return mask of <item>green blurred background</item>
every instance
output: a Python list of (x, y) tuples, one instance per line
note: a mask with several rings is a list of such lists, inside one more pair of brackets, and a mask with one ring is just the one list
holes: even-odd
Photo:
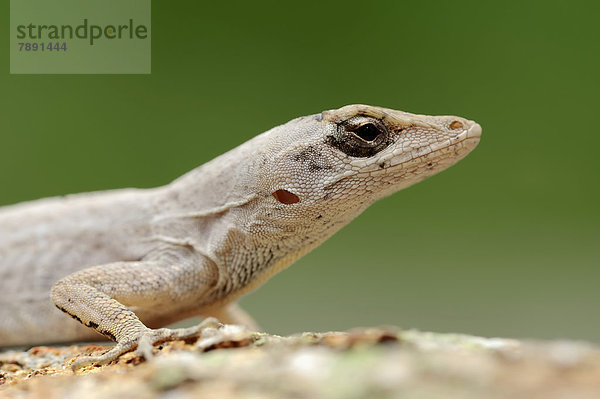
[(454, 114), (477, 120), (483, 127), (482, 143), (468, 158), (445, 172), (376, 204), (338, 234), (241, 302), (268, 332), (281, 333), (386, 324), (444, 332), (461, 332), (491, 336), (589, 339), (600, 343), (600, 251), (599, 128), (600, 51), (599, 4), (591, 1), (483, 2), (479, 1), (427, 2), (377, 1), (367, 2), (153, 2), (152, 75), (9, 75), (8, 2), (3, 3), (0, 50), (5, 72), (0, 75), (0, 205), (68, 193), (124, 187), (153, 187), (167, 182), (273, 126), (298, 116), (353, 103), (364, 103), (429, 114)]

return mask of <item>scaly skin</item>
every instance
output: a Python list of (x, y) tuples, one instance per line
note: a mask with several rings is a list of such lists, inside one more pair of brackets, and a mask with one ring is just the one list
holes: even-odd
[[(105, 363), (138, 346), (139, 352), (148, 357), (155, 342), (197, 334), (203, 326), (216, 323), (212, 318), (191, 329), (153, 329), (193, 315), (214, 316), (223, 322), (253, 326), (252, 319), (236, 306), (236, 300), (326, 240), (375, 201), (448, 168), (468, 154), (479, 142), (481, 128), (474, 122), (454, 116), (426, 116), (364, 105), (353, 105), (292, 120), (262, 134), (163, 187), (149, 190), (128, 189), (39, 200), (0, 209), (0, 346), (62, 342), (93, 339), (95, 330), (118, 343), (106, 355), (82, 359), (76, 366), (92, 362)], [(69, 321), (58, 309), (74, 318)], [(55, 309), (48, 298), (50, 290)]]

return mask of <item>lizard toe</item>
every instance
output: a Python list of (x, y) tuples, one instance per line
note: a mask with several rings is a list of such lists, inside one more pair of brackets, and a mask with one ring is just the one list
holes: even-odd
[(219, 328), (223, 326), (217, 319), (210, 317), (203, 320), (198, 324), (194, 326), (186, 328), (170, 329), (171, 328), (149, 329), (140, 335), (137, 344), (137, 355), (147, 360), (152, 360), (154, 345), (161, 342), (170, 341), (194, 337), (199, 337), (204, 329), (209, 328)]
[(136, 346), (136, 342), (129, 342), (125, 343), (118, 343), (112, 348), (103, 354), (95, 356), (87, 356), (81, 357), (75, 360), (71, 365), (72, 370), (75, 371), (81, 368), (91, 364), (100, 365), (104, 365), (109, 363), (114, 360), (118, 359), (121, 355), (132, 350)]

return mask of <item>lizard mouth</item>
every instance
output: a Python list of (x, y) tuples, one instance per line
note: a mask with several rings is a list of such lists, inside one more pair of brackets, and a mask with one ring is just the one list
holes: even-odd
[(476, 147), (479, 143), (482, 131), (481, 126), (473, 121), (470, 127), (453, 137), (443, 142), (437, 143), (430, 146), (415, 150), (401, 156), (396, 159), (392, 158), (389, 166), (390, 168), (403, 167), (416, 161), (422, 161), (435, 155), (447, 152), (453, 149), (458, 157), (456, 161), (460, 160)]

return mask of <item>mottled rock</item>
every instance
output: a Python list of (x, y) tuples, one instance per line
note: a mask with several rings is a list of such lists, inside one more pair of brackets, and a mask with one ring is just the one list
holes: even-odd
[(92, 345), (61, 347), (35, 347), (26, 352), (11, 351), (0, 353), (0, 398), (104, 398), (112, 397), (135, 398), (344, 398), (490, 398), (551, 398), (600, 398), (600, 350), (591, 344), (565, 341), (532, 342), (451, 334), (441, 334), (385, 328), (358, 329), (347, 332), (307, 333), (286, 337), (250, 332), (235, 325), (222, 328), (206, 330), (201, 339), (166, 343), (156, 348), (153, 360), (145, 361), (132, 352), (124, 355), (116, 362), (102, 367), (89, 366), (74, 373), (69, 366), (77, 356), (105, 351), (107, 346)]

